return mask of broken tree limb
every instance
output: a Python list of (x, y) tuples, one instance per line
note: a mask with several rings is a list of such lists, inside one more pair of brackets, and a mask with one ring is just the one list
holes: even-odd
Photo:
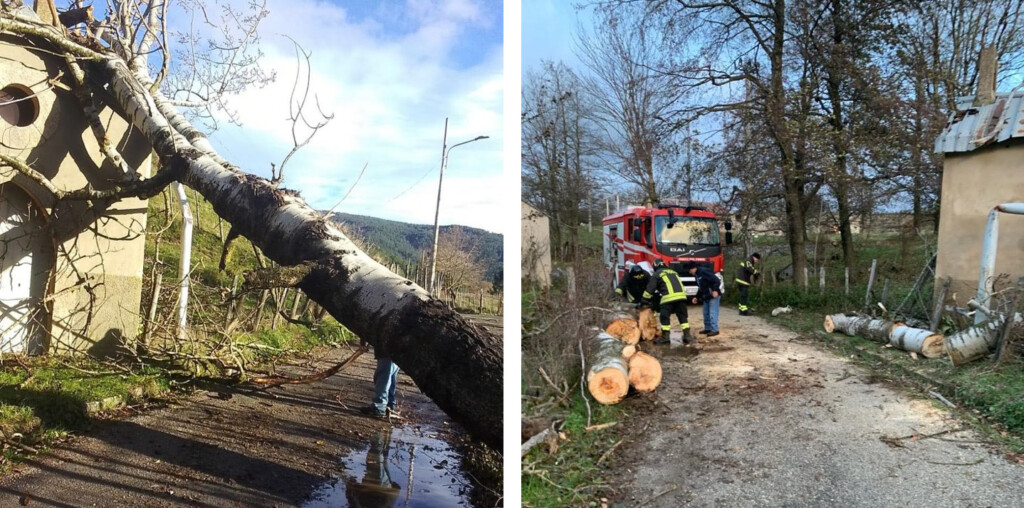
[(354, 351), (348, 358), (326, 370), (309, 375), (296, 378), (291, 378), (284, 376), (258, 377), (252, 379), (252, 383), (263, 385), (263, 390), (287, 384), (308, 384), (325, 379), (334, 375), (353, 362), (364, 353), (368, 351), (368, 346), (362, 346)]
[(637, 391), (644, 392), (650, 392), (656, 389), (660, 384), (662, 377), (662, 368), (660, 363), (657, 359), (650, 355), (642, 352), (638, 352), (629, 359), (629, 382)]
[[(997, 314), (996, 318), (984, 322), (978, 325), (972, 326), (959, 332), (945, 337), (944, 345), (947, 354), (954, 365), (961, 365), (983, 357), (995, 348), (998, 338), (1006, 319), (1005, 315)], [(1021, 314), (1015, 314), (1014, 322), (1021, 322)]]
[(620, 340), (627, 345), (634, 345), (638, 343), (641, 337), (641, 331), (636, 320), (631, 318), (619, 318), (612, 321), (607, 327), (605, 331), (610, 335)]
[(927, 358), (935, 358), (941, 356), (945, 353), (945, 348), (943, 342), (943, 336), (926, 329), (914, 328), (897, 322), (891, 329), (890, 344), (894, 347), (906, 351), (915, 352)]
[(621, 355), (622, 344), (619, 340), (604, 332), (599, 332), (588, 340), (587, 369), (586, 379), (589, 392), (596, 401), (606, 405), (618, 403), (627, 394), (629, 386), (629, 373), (627, 364)]
[(537, 445), (547, 441), (550, 437), (556, 437), (556, 435), (552, 429), (547, 428), (535, 435), (522, 444), (521, 449), (521, 457), (525, 457), (530, 450)]

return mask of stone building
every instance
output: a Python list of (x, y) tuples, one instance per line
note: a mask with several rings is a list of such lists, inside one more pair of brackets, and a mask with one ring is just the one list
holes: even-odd
[[(0, 162), (0, 353), (109, 352), (123, 340), (132, 341), (139, 332), (147, 201), (127, 199), (108, 205), (100, 202), (59, 200), (44, 184)], [(89, 186), (96, 190), (110, 189), (124, 173), (102, 156), (98, 141), (72, 91), (73, 82), (62, 58), (44, 42), (0, 32), (0, 154), (26, 162), (57, 189), (69, 191)], [(110, 142), (142, 177), (149, 176), (151, 146), (113, 109), (106, 107), (98, 114)], [(97, 100), (111, 104), (105, 97), (97, 96)]]

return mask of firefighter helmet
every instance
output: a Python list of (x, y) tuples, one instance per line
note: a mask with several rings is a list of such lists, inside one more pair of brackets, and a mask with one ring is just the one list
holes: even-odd
[(665, 263), (662, 259), (655, 259), (653, 263), (653, 268), (656, 270), (663, 268), (667, 265)]

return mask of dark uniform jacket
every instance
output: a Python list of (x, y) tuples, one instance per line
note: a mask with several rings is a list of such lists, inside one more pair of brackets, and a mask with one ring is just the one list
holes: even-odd
[(700, 300), (705, 301), (712, 299), (712, 292), (717, 291), (721, 296), (721, 282), (718, 276), (710, 269), (705, 266), (699, 266), (695, 274), (696, 281), (698, 286), (696, 295)]
[(643, 293), (650, 280), (651, 276), (648, 272), (638, 265), (633, 265), (629, 272), (625, 273), (615, 291), (619, 295), (625, 296), (628, 302), (632, 303), (638, 301), (643, 297)]
[(649, 282), (646, 290), (643, 295), (643, 299), (650, 300), (656, 293), (661, 294), (660, 303), (664, 304), (686, 299), (686, 294), (685, 289), (677, 273), (668, 267), (664, 267), (657, 270)]
[(735, 281), (739, 284), (748, 286), (755, 282), (757, 277), (759, 276), (759, 272), (754, 263), (749, 258), (745, 261), (740, 263)]

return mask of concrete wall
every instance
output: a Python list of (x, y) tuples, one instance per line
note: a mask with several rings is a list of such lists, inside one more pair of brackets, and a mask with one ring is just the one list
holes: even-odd
[(544, 215), (526, 203), (522, 203), (522, 242), (521, 246), (522, 278), (546, 288), (550, 286), (552, 266), (550, 247), (549, 219)]
[[(956, 292), (961, 306), (976, 293), (980, 268), (981, 249), (988, 215), (994, 206), (1008, 202), (1024, 202), (1024, 142), (1004, 143), (964, 153), (946, 154), (943, 176), (936, 271), (937, 279), (936, 288), (942, 286), (937, 282), (948, 276), (952, 279), (950, 293)], [(1024, 216), (999, 214), (999, 240), (995, 270), (996, 274), (1009, 274), (1008, 284), (1014, 284), (1019, 276), (1024, 275)]]
[[(50, 334), (46, 349), (52, 352), (83, 351), (102, 353), (112, 350), (121, 337), (133, 339), (139, 332), (147, 202), (139, 199), (127, 199), (106, 207), (88, 202), (57, 202), (49, 192), (23, 175), (7, 170), (0, 170), (0, 182), (13, 182), (28, 192), (48, 216), (48, 232), (54, 251), (54, 266), (50, 274), (49, 328)], [(111, 188), (121, 172), (101, 155), (96, 139), (70, 89), (71, 81), (66, 72), (55, 87), (48, 82), (63, 71), (63, 60), (49, 54), (44, 50), (26, 48), (24, 40), (0, 34), (0, 89), (15, 84), (33, 90), (38, 106), (38, 118), (28, 126), (14, 126), (0, 118), (0, 151), (29, 162), (52, 181), (57, 188), (69, 190), (89, 185), (96, 189)], [(108, 107), (99, 114), (109, 140), (142, 176), (149, 176), (151, 148), (144, 138)]]

